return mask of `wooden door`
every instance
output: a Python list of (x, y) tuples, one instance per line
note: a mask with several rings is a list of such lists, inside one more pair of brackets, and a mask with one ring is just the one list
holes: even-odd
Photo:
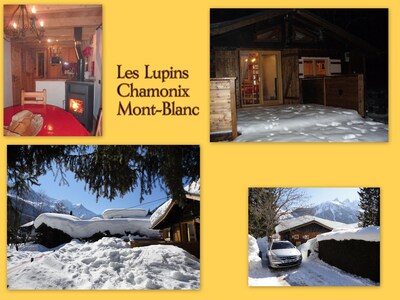
[(299, 73), (299, 58), (297, 49), (288, 49), (282, 51), (282, 78), (283, 94), (284, 104), (299, 104), (301, 100), (300, 94)]

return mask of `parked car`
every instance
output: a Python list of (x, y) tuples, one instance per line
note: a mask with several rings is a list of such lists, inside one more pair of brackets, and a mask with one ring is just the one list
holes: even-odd
[(291, 242), (287, 241), (274, 241), (270, 243), (270, 245), (267, 254), (268, 262), (268, 266), (272, 268), (279, 268), (290, 267), (300, 265), (302, 261), (302, 257), (301, 253)]

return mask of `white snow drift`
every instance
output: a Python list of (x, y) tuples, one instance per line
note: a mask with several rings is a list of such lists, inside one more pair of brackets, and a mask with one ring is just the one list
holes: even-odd
[(104, 238), (94, 243), (85, 243), (74, 240), (55, 249), (48, 249), (43, 247), (21, 246), (18, 252), (13, 248), (8, 248), (8, 262), (7, 283), (9, 289), (94, 289), (199, 289), (200, 279), (200, 267), (199, 260), (182, 249), (174, 246), (158, 245), (134, 248), (129, 248), (127, 244), (118, 238)]
[(318, 241), (329, 240), (335, 240), (339, 241), (348, 240), (359, 240), (375, 242), (380, 242), (380, 226), (370, 226), (370, 227), (350, 229), (344, 230), (338, 230), (322, 234), (321, 234), (316, 237)]
[(124, 235), (127, 231), (132, 233), (137, 232), (138, 234), (145, 235), (149, 237), (159, 237), (159, 231), (150, 229), (150, 222), (149, 218), (128, 218), (108, 219), (94, 218), (90, 220), (82, 220), (77, 217), (69, 215), (52, 213), (43, 213), (36, 218), (34, 224), (34, 228), (39, 228), (40, 225), (45, 224), (51, 228), (60, 230), (67, 234), (73, 238), (87, 238), (99, 232), (103, 232), (108, 231), (112, 234), (119, 234)]
[(300, 105), (285, 105), (269, 107), (257, 107), (237, 110), (238, 130), (241, 134), (235, 141), (240, 142), (388, 142), (388, 126), (382, 123), (365, 120), (354, 110), (330, 107), (312, 104), (302, 104)]
[(106, 219), (125, 218), (145, 217), (146, 217), (147, 214), (147, 210), (143, 209), (124, 208), (118, 209), (114, 208), (116, 209), (106, 209), (102, 214), (103, 218)]

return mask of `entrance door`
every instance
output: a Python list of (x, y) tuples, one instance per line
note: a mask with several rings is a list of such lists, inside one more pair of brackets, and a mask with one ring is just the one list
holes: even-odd
[(270, 105), (278, 105), (283, 103), (282, 91), (281, 60), (281, 56), (279, 51), (253, 51), (240, 51), (240, 67), (241, 89), (241, 102), (242, 106), (261, 105), (259, 104)]

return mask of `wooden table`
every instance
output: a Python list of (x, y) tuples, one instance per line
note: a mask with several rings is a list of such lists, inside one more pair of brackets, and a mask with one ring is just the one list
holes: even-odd
[(90, 134), (86, 129), (73, 115), (61, 108), (51, 105), (38, 105), (34, 104), (32, 105), (23, 105), (8, 107), (4, 109), (4, 125), (9, 126), (11, 122), (13, 115), (23, 110), (28, 110), (35, 114), (40, 114), (43, 118), (43, 126), (37, 135), (40, 136), (89, 136)]

